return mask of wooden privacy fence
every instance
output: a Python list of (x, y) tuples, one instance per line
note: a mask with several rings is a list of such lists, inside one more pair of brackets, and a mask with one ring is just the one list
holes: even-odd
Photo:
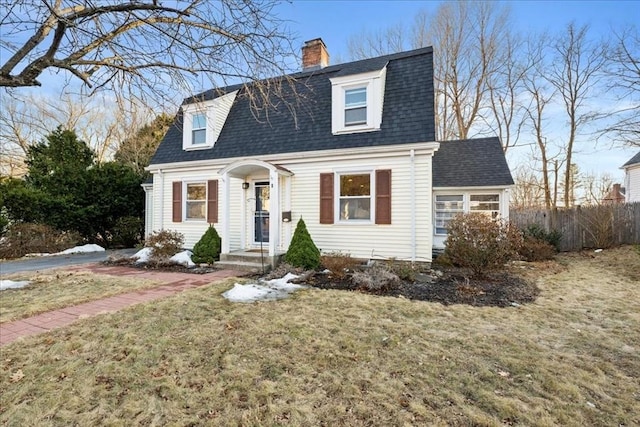
[(510, 221), (518, 227), (523, 229), (532, 224), (537, 224), (547, 231), (558, 230), (563, 234), (560, 244), (560, 251), (573, 251), (585, 248), (604, 248), (624, 244), (640, 244), (640, 202), (633, 203), (613, 204), (567, 208), (537, 209), (510, 209)]

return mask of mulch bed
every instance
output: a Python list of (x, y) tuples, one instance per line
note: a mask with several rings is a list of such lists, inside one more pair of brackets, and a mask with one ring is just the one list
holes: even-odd
[[(456, 304), (466, 304), (476, 306), (493, 306), (502, 307), (517, 306), (534, 301), (540, 292), (536, 285), (516, 276), (506, 273), (494, 274), (485, 278), (469, 278), (455, 270), (451, 272), (444, 271), (441, 277), (431, 277), (413, 282), (404, 282), (400, 284), (399, 288), (379, 295), (401, 297), (414, 300), (437, 302), (447, 305)], [(318, 288), (354, 291), (360, 291), (347, 276), (342, 280), (337, 280), (325, 274), (316, 274), (304, 283)]]
[[(492, 306), (503, 307), (516, 306), (534, 301), (540, 292), (536, 285), (520, 277), (507, 273), (496, 273), (483, 278), (469, 278), (469, 274), (460, 269), (451, 268), (440, 270), (440, 275), (421, 274), (415, 282), (402, 282), (398, 288), (384, 292), (374, 294), (383, 296), (400, 297), (415, 300), (437, 302), (447, 305), (456, 304), (466, 304), (474, 306)], [(203, 274), (216, 271), (216, 267), (187, 267), (180, 264), (151, 262), (147, 263), (136, 263), (127, 258), (122, 258), (103, 261), (104, 265), (124, 265), (141, 269), (198, 274)], [(305, 279), (304, 284), (323, 289), (329, 289), (367, 292), (360, 289), (351, 281), (349, 276), (339, 279), (323, 273), (316, 273)], [(257, 280), (260, 276), (254, 276)]]

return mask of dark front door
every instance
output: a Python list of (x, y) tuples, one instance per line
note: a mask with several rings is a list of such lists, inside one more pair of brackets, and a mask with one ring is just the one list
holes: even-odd
[(256, 182), (254, 186), (255, 188), (255, 202), (256, 202), (254, 218), (254, 243), (269, 243), (269, 207), (270, 189), (269, 182)]

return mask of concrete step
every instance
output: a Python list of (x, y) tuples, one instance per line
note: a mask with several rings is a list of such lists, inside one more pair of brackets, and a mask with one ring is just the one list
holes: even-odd
[[(262, 265), (258, 258), (258, 262), (242, 261), (237, 261), (229, 260), (219, 261), (215, 262), (215, 267), (222, 269), (229, 269), (251, 273), (262, 273), (263, 269)], [(271, 268), (270, 264), (265, 259), (264, 270), (267, 273)]]
[[(220, 257), (221, 261), (238, 261), (255, 262), (260, 263), (261, 257), (261, 252), (241, 252), (237, 253), (221, 254)], [(264, 252), (262, 255), (267, 263), (269, 259), (268, 252)]]

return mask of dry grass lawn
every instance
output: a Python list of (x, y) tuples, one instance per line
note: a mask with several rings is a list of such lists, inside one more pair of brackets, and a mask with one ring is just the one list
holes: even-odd
[(589, 425), (640, 425), (640, 254), (628, 247), (592, 254), (563, 255), (556, 261), (516, 269), (537, 282), (542, 292), (536, 303), (510, 308), (451, 306), (350, 292), (312, 289), (298, 292), (289, 300), (235, 305), (219, 295), (231, 286), (230, 282), (211, 285), (117, 313), (84, 320), (68, 328), (18, 341), (2, 348), (0, 390), (0, 423), (8, 425), (268, 425), (387, 426), (420, 425)]
[(9, 275), (2, 278), (19, 281), (28, 280), (32, 283), (25, 288), (4, 290), (0, 294), (0, 323), (32, 316), (40, 313), (112, 296), (126, 292), (131, 292), (160, 285), (157, 281), (132, 277), (120, 277), (100, 275), (85, 271), (66, 272), (62, 270), (47, 270), (40, 272), (24, 273)]

